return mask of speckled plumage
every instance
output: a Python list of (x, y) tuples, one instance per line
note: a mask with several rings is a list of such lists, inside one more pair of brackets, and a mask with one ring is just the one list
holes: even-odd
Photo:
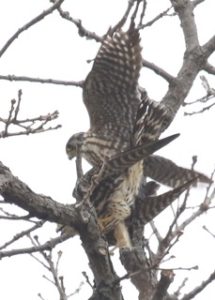
[(138, 81), (140, 70), (142, 66), (142, 60), (139, 33), (132, 24), (127, 32), (123, 32), (122, 30), (118, 30), (110, 35), (106, 36), (95, 59), (92, 69), (85, 81), (83, 89), (83, 100), (86, 106), (90, 119), (90, 132), (94, 133), (98, 136), (103, 137), (109, 136), (112, 141), (120, 142), (124, 149), (130, 146), (136, 114), (140, 101), (140, 97), (138, 87)]
[[(104, 233), (114, 230), (118, 247), (131, 247), (129, 236), (124, 221), (129, 216), (141, 183), (143, 175), (151, 177), (155, 180), (168, 185), (177, 189), (166, 195), (151, 199), (151, 206), (148, 202), (143, 213), (146, 222), (156, 215), (175, 199), (187, 186), (185, 182), (191, 180), (196, 177), (196, 172), (181, 168), (166, 160), (155, 159), (159, 156), (149, 156), (142, 153), (142, 157), (138, 155), (139, 148), (143, 150), (146, 144), (157, 140), (159, 136), (170, 124), (171, 113), (160, 103), (150, 100), (145, 92), (137, 84), (142, 63), (139, 33), (132, 25), (127, 32), (119, 30), (106, 36), (95, 59), (92, 69), (86, 79), (83, 88), (83, 100), (88, 112), (90, 120), (90, 128), (87, 132), (74, 135), (68, 141), (66, 149), (69, 158), (76, 156), (78, 151), (93, 167), (90, 171), (85, 174), (77, 183), (74, 193), (75, 199), (82, 200), (87, 193), (96, 209), (100, 226)], [(89, 191), (92, 187), (92, 179), (102, 174), (101, 180)], [(201, 174), (200, 181), (207, 182), (207, 177)], [(128, 151), (127, 161), (123, 155), (124, 151)], [(143, 172), (143, 157), (144, 159), (144, 175)]]
[(137, 144), (143, 144), (151, 142), (157, 139), (160, 135), (168, 127), (171, 118), (171, 114), (167, 108), (161, 103), (150, 99), (147, 94), (145, 90), (141, 88), (139, 88), (141, 100), (140, 104), (137, 111), (134, 127), (133, 137)]
[[(66, 149), (69, 158), (74, 157), (77, 153), (77, 148), (82, 156), (95, 168), (93, 172), (97, 172), (104, 163), (116, 155), (137, 145), (133, 138), (134, 127), (137, 111), (140, 104), (140, 94), (138, 84), (139, 75), (142, 64), (141, 50), (139, 33), (132, 23), (128, 31), (124, 32), (119, 28), (114, 32), (109, 32), (104, 39), (94, 61), (93, 66), (84, 83), (83, 90), (83, 100), (88, 112), (90, 121), (90, 129), (85, 133), (81, 133), (71, 137), (67, 144)], [(142, 172), (142, 164), (139, 162), (136, 166), (126, 170), (119, 177), (115, 176), (118, 171), (114, 170), (114, 178), (112, 176), (110, 193), (109, 197), (103, 197), (97, 202), (91, 197), (93, 203), (97, 209), (100, 224), (103, 231), (106, 232), (115, 227), (117, 232), (121, 231), (124, 219), (130, 214), (130, 206), (134, 199), (133, 195), (137, 192)], [(92, 174), (88, 172), (87, 180), (82, 180), (82, 191), (87, 189), (92, 178)], [(108, 179), (106, 183), (106, 187), (109, 181)]]
[(144, 170), (145, 176), (152, 178), (152, 179), (161, 183), (167, 186), (174, 188), (178, 187), (195, 178), (196, 178), (196, 182), (197, 181), (208, 184), (212, 182), (210, 178), (207, 176), (197, 171), (185, 168), (178, 166), (172, 161), (169, 159), (157, 155), (153, 155), (148, 157), (147, 157), (144, 162)]
[(104, 233), (107, 233), (113, 229), (114, 229), (118, 246), (122, 247), (126, 246), (126, 247), (130, 246), (129, 236), (123, 221), (130, 215), (132, 205), (134, 204), (135, 198), (139, 191), (139, 187), (141, 183), (143, 173), (142, 160), (143, 159), (170, 142), (178, 136), (177, 134), (145, 145), (135, 147), (127, 151), (122, 152), (108, 161), (104, 163), (103, 168), (99, 169), (95, 167), (85, 174), (77, 185), (74, 191), (74, 195), (78, 200), (82, 200), (89, 190), (91, 185), (91, 179), (96, 175), (98, 175), (96, 184), (93, 188), (90, 194), (90, 200), (96, 209), (97, 214), (99, 219), (99, 223)]
[[(113, 155), (126, 149), (132, 147), (132, 137), (136, 115), (140, 102), (140, 94), (138, 88), (138, 80), (140, 71), (142, 64), (141, 52), (139, 32), (131, 25), (128, 31), (124, 32), (119, 29), (116, 32), (106, 35), (95, 59), (92, 68), (85, 81), (83, 87), (83, 100), (88, 112), (90, 121), (90, 129), (85, 133), (79, 133), (83, 143), (78, 145), (82, 155), (88, 162), (94, 166), (99, 164)], [(67, 144), (66, 151), (70, 157), (75, 156), (75, 148), (78, 135), (72, 136)]]

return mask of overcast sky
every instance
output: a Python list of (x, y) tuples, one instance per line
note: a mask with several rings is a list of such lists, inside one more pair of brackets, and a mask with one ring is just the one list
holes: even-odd
[[(76, 87), (35, 84), (31, 83), (0, 81), (0, 117), (6, 117), (10, 106), (10, 100), (17, 97), (18, 90), (22, 88), (23, 96), (20, 118), (34, 117), (58, 110), (61, 116), (52, 124), (62, 124), (62, 129), (45, 133), (28, 136), (1, 139), (0, 160), (11, 169), (13, 173), (26, 183), (36, 192), (51, 196), (55, 200), (64, 203), (71, 203), (72, 199), (71, 193), (75, 182), (74, 162), (68, 161), (65, 152), (65, 145), (69, 137), (76, 132), (87, 130), (89, 125), (86, 111), (81, 98), (81, 89)], [(14, 74), (35, 77), (68, 80), (83, 80), (92, 66), (86, 61), (95, 57), (99, 44), (78, 36), (76, 26), (60, 18), (56, 12), (25, 32), (14, 42), (0, 60), (0, 75)], [(209, 175), (214, 167), (215, 163), (214, 155), (215, 147), (213, 142), (214, 116), (213, 108), (202, 115), (196, 115), (192, 117), (184, 117), (183, 113), (189, 109), (185, 107), (179, 111), (177, 118), (165, 134), (181, 133), (181, 137), (161, 151), (163, 155), (186, 167), (190, 167), (192, 154), (198, 155), (197, 169)], [(19, 299), (25, 300), (30, 299), (34, 300), (39, 299), (36, 293), (41, 292), (46, 300), (53, 299), (58, 299), (57, 290), (41, 276), (46, 272), (40, 265), (29, 256), (20, 256), (0, 261), (1, 298), (6, 300)], [(144, 58), (164, 68), (172, 74), (176, 75), (183, 58), (184, 44), (180, 26), (177, 18), (166, 17), (151, 28), (147, 28), (141, 33)], [(127, 0), (108, 1), (92, 0), (67, 1), (63, 6), (75, 18), (81, 19), (88, 30), (93, 31), (100, 35), (104, 34), (108, 28), (119, 20), (126, 8)], [(201, 268), (200, 272), (192, 271), (193, 280), (198, 282), (213, 270), (205, 267), (208, 258), (214, 257), (215, 241), (202, 231), (201, 226), (206, 222), (206, 217), (200, 219), (198, 225), (191, 228), (182, 238), (186, 243), (184, 247), (175, 250), (179, 263), (174, 261), (173, 266), (189, 267), (199, 263)], [(50, 5), (47, 0), (8, 0), (0, 2), (0, 49), (14, 32)], [(81, 274), (87, 267), (87, 259), (80, 246), (78, 237), (66, 242), (62, 264), (62, 272), (65, 276), (67, 287), (71, 287), (71, 291), (75, 290), (82, 279)], [(206, 0), (196, 11), (196, 21), (198, 26), (200, 42), (204, 43), (214, 34), (215, 24), (214, 18), (215, 4), (214, 0)], [(148, 69), (142, 69), (140, 82), (147, 90), (150, 97), (159, 101), (167, 90), (167, 83)], [(148, 6), (149, 11), (145, 21), (149, 20), (169, 6), (169, 1), (163, 0), (150, 0)], [(23, 224), (14, 222), (6, 225), (1, 220), (0, 233), (3, 240), (10, 239), (18, 229), (24, 229)], [(186, 101), (191, 101), (201, 97), (205, 94), (198, 75), (193, 89)], [(212, 299), (215, 292), (215, 287), (210, 287), (196, 300)], [(86, 284), (79, 295), (75, 295), (72, 299), (87, 299), (91, 292)], [(40, 239), (45, 241), (49, 236), (54, 236), (54, 226), (48, 226)], [(193, 192), (193, 199), (200, 199), (206, 190), (203, 186)], [(129, 286), (126, 290), (125, 300), (134, 299), (135, 290)], [(207, 213), (207, 224), (213, 231), (214, 227), (212, 213)], [(177, 272), (177, 279), (181, 279), (185, 276), (189, 277), (191, 273)], [(214, 77), (207, 75), (210, 84), (215, 88), (215, 81)], [(215, 66), (215, 54), (209, 59)], [(119, 266), (119, 271), (121, 275), (126, 272)], [(190, 110), (197, 110), (199, 106), (193, 106)], [(18, 243), (16, 247), (22, 247), (24, 243)], [(196, 251), (192, 253), (194, 244)], [(116, 252), (114, 260), (119, 256)], [(181, 282), (177, 280), (174, 286)], [(207, 257), (203, 255), (206, 251)], [(60, 249), (64, 248), (61, 244)]]

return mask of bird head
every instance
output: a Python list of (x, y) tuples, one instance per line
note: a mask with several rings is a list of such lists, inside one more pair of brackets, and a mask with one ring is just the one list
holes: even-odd
[(81, 133), (77, 133), (71, 136), (66, 145), (66, 152), (70, 160), (77, 156), (78, 151), (82, 145), (84, 138), (84, 132), (79, 132)]

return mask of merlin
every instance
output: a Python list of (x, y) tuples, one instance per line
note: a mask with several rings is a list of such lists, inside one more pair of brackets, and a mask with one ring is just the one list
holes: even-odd
[(118, 153), (132, 146), (132, 138), (137, 110), (140, 104), (140, 93), (138, 87), (138, 80), (142, 62), (139, 31), (135, 29), (133, 22), (127, 32), (118, 29), (114, 32), (109, 31), (106, 35), (95, 59), (92, 68), (85, 81), (83, 87), (83, 101), (88, 111), (90, 123), (90, 129), (86, 132), (73, 135), (67, 143), (66, 151), (70, 159), (76, 155), (78, 147), (82, 156), (93, 166), (99, 165), (100, 163)]
[[(134, 22), (131, 22), (129, 29), (125, 32), (118, 28), (113, 31), (109, 30), (104, 39), (94, 61), (92, 68), (85, 81), (83, 87), (83, 101), (88, 111), (90, 123), (90, 127), (88, 131), (79, 133), (72, 136), (69, 140), (66, 146), (66, 151), (70, 160), (79, 153), (84, 158), (95, 168), (97, 177), (97, 182), (100, 175), (104, 183), (104, 177), (114, 166), (114, 189), (111, 193), (111, 197), (105, 198), (98, 202), (91, 199), (98, 213), (98, 218), (101, 229), (104, 233), (114, 228), (116, 234), (116, 238), (121, 246), (130, 246), (130, 242), (125, 229), (124, 222), (125, 218), (130, 214), (130, 207), (134, 199), (133, 195), (137, 193), (143, 170), (142, 164), (138, 158), (137, 163), (128, 167), (124, 168), (123, 172), (116, 170), (118, 160), (114, 157), (125, 151), (129, 151), (138, 145), (144, 153), (144, 145), (142, 146), (135, 141), (133, 134), (137, 111), (140, 105), (141, 97), (138, 82), (142, 61), (139, 31), (135, 27)], [(132, 155), (140, 151), (135, 148)], [(110, 174), (105, 177), (111, 178)], [(95, 174), (90, 179), (91, 182)]]
[[(132, 22), (127, 32), (117, 29), (107, 33), (97, 54), (91, 70), (86, 79), (83, 86), (83, 100), (89, 114), (90, 126), (88, 131), (75, 134), (68, 141), (66, 147), (67, 154), (70, 159), (74, 158), (78, 153), (92, 165), (92, 169), (78, 180), (74, 193), (75, 198), (80, 200), (88, 195), (97, 212), (98, 220), (102, 232), (107, 233), (113, 230), (118, 247), (132, 247), (125, 221), (129, 216), (139, 190), (143, 176), (150, 176), (156, 180), (165, 182), (171, 186), (175, 184), (172, 176), (162, 177), (162, 171), (156, 164), (156, 159), (150, 159), (152, 153), (161, 147), (162, 140), (158, 140), (160, 133), (164, 131), (168, 125), (170, 117), (167, 109), (161, 104), (150, 100), (145, 92), (138, 84), (138, 80), (142, 63), (140, 40), (139, 32)], [(184, 190), (184, 186), (180, 189), (180, 180), (185, 183), (186, 175), (190, 181), (197, 175), (189, 172), (181, 172), (176, 178), (178, 190), (168, 200), (172, 202), (174, 197)], [(167, 206), (167, 200), (164, 205), (154, 205), (147, 219), (154, 215), (157, 208)], [(168, 168), (170, 162), (164, 160), (164, 165)], [(152, 203), (158, 203), (153, 199)], [(179, 171), (176, 166), (175, 172)], [(144, 166), (146, 162), (146, 173)], [(146, 211), (150, 211), (147, 207)]]

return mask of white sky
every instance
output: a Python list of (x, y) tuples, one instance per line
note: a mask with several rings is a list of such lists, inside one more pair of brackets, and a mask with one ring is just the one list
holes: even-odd
[[(81, 89), (73, 87), (47, 85), (17, 82), (12, 83), (5, 81), (0, 81), (0, 116), (7, 116), (11, 98), (17, 98), (17, 89), (23, 89), (22, 117), (32, 117), (59, 110), (60, 118), (54, 123), (63, 125), (62, 129), (55, 131), (23, 137), (14, 137), (1, 140), (0, 155), (0, 160), (10, 168), (15, 175), (25, 182), (36, 192), (51, 196), (56, 200), (63, 203), (71, 203), (71, 194), (75, 182), (74, 163), (68, 161), (65, 152), (65, 144), (69, 137), (74, 133), (88, 129), (88, 117), (81, 99)], [(79, 37), (75, 26), (59, 17), (56, 12), (21, 35), (6, 52), (0, 60), (0, 75), (10, 74), (67, 80), (83, 80), (92, 66), (85, 61), (95, 57), (99, 44)], [(210, 175), (215, 163), (214, 154), (215, 147), (212, 134), (214, 126), (214, 110), (209, 111), (204, 114), (191, 117), (182, 117), (185, 110), (181, 109), (174, 123), (165, 135), (180, 132), (182, 137), (161, 151), (163, 155), (186, 167), (190, 166), (192, 154), (197, 154), (199, 158), (197, 169)], [(59, 298), (57, 292), (54, 287), (41, 276), (46, 272), (40, 265), (29, 256), (18, 256), (0, 261), (1, 270), (0, 274), (1, 290), (0, 294), (1, 298), (6, 300), (19, 299), (39, 299), (36, 293), (41, 292), (46, 300)], [(214, 256), (215, 241), (200, 228), (206, 221), (209, 228), (214, 231), (213, 212), (209, 212), (205, 217), (200, 219), (198, 224), (187, 230), (182, 238), (185, 242), (182, 247), (176, 247), (174, 253), (178, 258), (168, 265), (172, 267), (189, 267), (200, 263), (200, 271), (193, 271), (186, 273), (180, 271), (176, 272), (175, 288), (185, 276), (192, 277), (189, 284), (199, 282), (215, 267), (209, 265)], [(154, 26), (146, 29), (142, 33), (143, 56), (148, 60), (158, 64), (172, 74), (176, 74), (181, 63), (184, 48), (182, 35), (178, 20), (174, 18), (165, 18)], [(85, 0), (73, 1), (66, 0), (63, 6), (73, 17), (81, 19), (86, 28), (101, 35), (105, 33), (109, 26), (115, 24), (122, 15), (127, 4), (127, 0), (89, 1)], [(50, 5), (48, 1), (36, 0), (0, 1), (0, 49), (15, 31)], [(65, 251), (62, 263), (62, 272), (70, 292), (77, 288), (82, 279), (81, 272), (87, 269), (87, 259), (80, 246), (78, 236), (59, 247)], [(199, 31), (200, 42), (203, 43), (214, 34), (215, 23), (214, 18), (215, 4), (214, 0), (206, 0), (196, 11), (196, 19)], [(156, 77), (150, 70), (142, 69), (140, 83), (147, 89), (150, 96), (159, 101), (165, 93), (167, 85), (161, 78)], [(1, 221), (0, 232), (3, 241), (11, 238), (18, 229), (24, 229), (23, 224), (15, 222), (10, 224)], [(150, 0), (148, 5), (149, 9), (147, 21), (169, 6), (169, 1), (163, 0)], [(205, 95), (198, 75), (193, 89), (187, 100), (193, 100)], [(196, 298), (197, 300), (212, 299), (215, 290), (214, 283), (206, 291)], [(87, 299), (92, 291), (85, 285), (80, 294), (76, 295), (72, 299)], [(203, 187), (192, 192), (194, 202), (202, 199), (205, 190)], [(126, 290), (125, 299), (135, 299), (135, 291), (130, 285)], [(46, 240), (50, 235), (54, 236), (53, 226), (48, 226), (41, 240)], [(158, 217), (164, 227), (170, 213)], [(210, 83), (215, 88), (215, 81), (213, 77), (206, 75)], [(215, 66), (215, 54), (209, 59)], [(16, 247), (24, 247), (23, 243), (18, 243)], [(119, 264), (121, 275), (125, 272)], [(117, 259), (117, 253), (113, 259)]]

